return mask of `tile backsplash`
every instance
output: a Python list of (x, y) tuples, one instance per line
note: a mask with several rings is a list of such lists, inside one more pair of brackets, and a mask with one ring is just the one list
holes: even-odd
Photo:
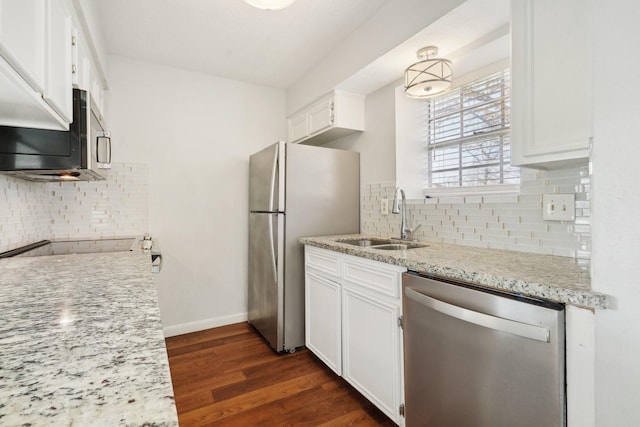
[[(407, 217), (410, 227), (421, 225), (414, 236), (421, 240), (573, 257), (589, 260), (591, 251), (590, 184), (591, 180), (587, 167), (551, 171), (522, 170), (521, 187), (519, 194), (452, 196), (407, 201)], [(143, 164), (114, 163), (105, 181), (68, 183), (35, 183), (0, 175), (0, 253), (42, 239), (96, 238), (142, 234), (148, 230), (148, 166)], [(361, 190), (361, 232), (386, 237), (398, 237), (400, 232), (400, 215), (381, 215), (379, 202), (386, 197), (391, 205), (394, 196), (395, 182), (364, 185)], [(576, 213), (574, 221), (543, 221), (542, 216), (542, 194), (575, 193)]]
[[(429, 198), (418, 200), (407, 200), (407, 220), (410, 227), (421, 226), (413, 236), (420, 240), (517, 251), (589, 259), (591, 254), (590, 179), (588, 166), (550, 171), (540, 171), (522, 168), (520, 192), (516, 194), (472, 195)], [(395, 182), (364, 185), (361, 189), (361, 233), (390, 237), (400, 237), (400, 215), (380, 213), (381, 200), (387, 198), (391, 207), (394, 196)], [(575, 221), (544, 221), (542, 215), (542, 195), (556, 193), (575, 193), (576, 206)]]
[(139, 235), (148, 231), (148, 166), (143, 164), (114, 163), (112, 169), (106, 171), (107, 180), (92, 182), (36, 183), (22, 180), (0, 174), (0, 252), (8, 250), (43, 239), (94, 238), (134, 235)]

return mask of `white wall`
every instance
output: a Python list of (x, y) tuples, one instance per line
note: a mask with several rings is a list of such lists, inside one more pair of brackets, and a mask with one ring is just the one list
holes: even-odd
[(640, 331), (640, 229), (637, 218), (640, 211), (640, 141), (637, 134), (637, 124), (640, 113), (638, 102), (640, 98), (637, 71), (640, 67), (640, 58), (634, 45), (640, 37), (637, 19), (640, 14), (640, 3), (628, 0), (594, 0), (595, 31), (594, 46), (595, 57), (594, 86), (593, 199), (593, 235), (592, 280), (593, 288), (613, 296), (614, 304), (610, 309), (596, 312), (596, 417), (598, 426), (640, 426)]
[(365, 132), (358, 132), (330, 142), (323, 146), (327, 147), (360, 152), (360, 163), (361, 185), (377, 182), (395, 180), (395, 127), (395, 83), (382, 88), (366, 97), (365, 102)]
[(151, 235), (159, 241), (164, 259), (163, 269), (157, 278), (162, 319), (166, 334), (171, 335), (207, 328), (246, 319), (248, 190), (248, 158), (250, 154), (286, 136), (285, 105), (284, 91), (112, 56), (109, 60), (110, 87), (108, 117), (114, 140), (114, 161), (144, 162), (149, 164), (149, 226)]

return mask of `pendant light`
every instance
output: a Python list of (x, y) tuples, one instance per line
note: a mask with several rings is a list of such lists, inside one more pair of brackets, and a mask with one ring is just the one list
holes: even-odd
[(444, 59), (438, 59), (434, 58), (438, 52), (438, 48), (434, 46), (428, 46), (418, 50), (417, 55), (419, 61), (409, 66), (405, 71), (405, 93), (409, 98), (420, 99), (429, 98), (442, 93), (448, 89), (451, 85), (451, 79), (453, 74), (451, 61)]
[(244, 0), (245, 2), (254, 7), (265, 10), (278, 10), (283, 9), (293, 4), (297, 0)]

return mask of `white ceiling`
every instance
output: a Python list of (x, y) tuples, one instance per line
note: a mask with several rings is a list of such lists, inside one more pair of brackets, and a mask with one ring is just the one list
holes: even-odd
[(233, 79), (282, 88), (288, 87), (342, 40), (373, 15), (387, 0), (299, 0), (287, 9), (276, 11), (266, 11), (254, 8), (241, 0), (99, 0), (98, 8), (108, 52), (145, 61), (187, 69)]
[[(278, 11), (265, 11), (253, 8), (241, 0), (98, 0), (98, 9), (108, 52), (144, 61), (186, 69), (242, 81), (281, 88), (287, 88), (298, 80), (316, 63), (377, 12), (380, 7), (392, 0), (298, 0), (289, 8)], [(451, 13), (377, 60), (342, 84), (342, 88), (367, 93), (401, 77), (405, 67), (414, 61), (416, 50), (426, 45), (439, 45), (442, 56), (469, 51), (475, 40), (508, 23), (509, 0), (469, 0)]]

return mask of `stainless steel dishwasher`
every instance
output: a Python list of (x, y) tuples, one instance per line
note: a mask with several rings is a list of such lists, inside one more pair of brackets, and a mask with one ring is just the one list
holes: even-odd
[(516, 427), (566, 426), (564, 305), (530, 298), (466, 284), (432, 279), (409, 271), (403, 275), (403, 311), (405, 374), (405, 416), (407, 427)]

